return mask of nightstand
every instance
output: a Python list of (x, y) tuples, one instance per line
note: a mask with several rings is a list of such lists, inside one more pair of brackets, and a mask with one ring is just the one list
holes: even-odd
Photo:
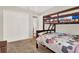
[(7, 51), (7, 41), (0, 41), (0, 53), (6, 53)]

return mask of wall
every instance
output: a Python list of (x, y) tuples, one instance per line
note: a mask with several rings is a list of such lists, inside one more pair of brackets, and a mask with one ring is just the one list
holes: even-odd
[(57, 32), (63, 32), (72, 34), (79, 35), (79, 24), (71, 24), (63, 25), (65, 24), (61, 25), (57, 25)]
[[(79, 24), (70, 24), (66, 25), (62, 24), (64, 25), (57, 25), (56, 29), (58, 33), (59, 32), (64, 32), (68, 33), (75, 34), (79, 35)], [(46, 12), (45, 12), (39, 16), (39, 29), (42, 29), (43, 25), (43, 21), (41, 20), (43, 20), (43, 16), (48, 14), (53, 13), (58, 11), (65, 10), (65, 9), (73, 7), (74, 6), (66, 7), (68, 6), (63, 6), (61, 7), (54, 7), (53, 9), (49, 10)], [(47, 24), (46, 27), (48, 26)]]
[(0, 40), (3, 40), (3, 11), (1, 7), (0, 10)]
[(33, 17), (32, 19), (33, 14), (31, 12), (29, 16), (29, 20), (28, 23), (29, 21), (28, 27), (29, 25), (29, 36), (32, 37), (33, 37)]
[(21, 11), (17, 10), (12, 10), (14, 9), (10, 10), (12, 9), (4, 9), (3, 15), (4, 13), (4, 20), (3, 18), (4, 22), (4, 40), (10, 41), (8, 42), (15, 41), (25, 39), (27, 39), (31, 37), (30, 35), (30, 31), (28, 30), (30, 30), (30, 26), (32, 26), (28, 23), (30, 23), (29, 17), (30, 15), (26, 12)]

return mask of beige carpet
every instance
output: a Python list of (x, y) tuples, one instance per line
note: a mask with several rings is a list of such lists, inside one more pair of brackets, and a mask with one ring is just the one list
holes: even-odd
[(36, 47), (35, 41), (37, 41), (33, 38), (34, 39), (27, 39), (14, 42), (12, 42), (8, 43), (8, 49), (7, 47), (8, 53), (53, 53), (51, 51), (46, 48), (42, 46), (39, 46), (38, 50)]

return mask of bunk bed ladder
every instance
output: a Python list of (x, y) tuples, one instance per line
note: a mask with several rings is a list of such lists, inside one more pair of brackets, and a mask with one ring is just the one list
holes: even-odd
[[(49, 31), (50, 29), (50, 33), (51, 33), (53, 29), (55, 33), (56, 31), (56, 25), (54, 24), (50, 24), (48, 28)], [(47, 32), (48, 34), (48, 31)]]

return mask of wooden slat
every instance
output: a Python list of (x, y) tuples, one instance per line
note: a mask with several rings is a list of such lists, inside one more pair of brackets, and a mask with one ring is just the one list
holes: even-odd
[[(64, 17), (76, 15), (79, 15), (79, 12), (77, 12), (75, 13), (67, 14), (59, 16), (58, 15), (59, 18)], [(51, 17), (51, 19), (54, 19), (58, 17), (56, 17)]]
[(44, 23), (47, 24), (79, 24), (79, 22), (67, 22), (59, 23), (55, 23), (51, 22), (53, 23)]

